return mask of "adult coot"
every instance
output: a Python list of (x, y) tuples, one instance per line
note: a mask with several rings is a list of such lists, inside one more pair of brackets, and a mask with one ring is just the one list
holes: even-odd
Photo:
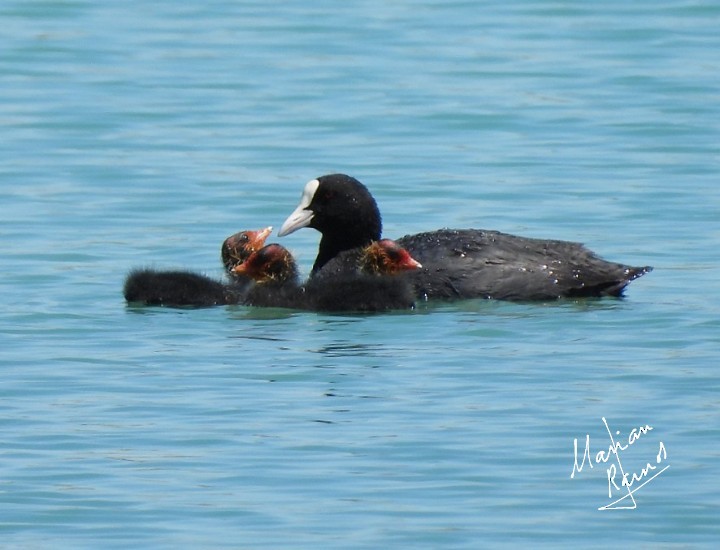
[[(569, 297), (621, 296), (628, 283), (650, 271), (651, 267), (634, 267), (605, 261), (579, 243), (526, 238), (493, 231), (470, 229), (457, 230), (443, 229), (435, 231), (405, 236), (395, 241), (424, 266), (411, 276), (416, 295), (421, 298), (473, 298), (478, 297), (511, 300), (547, 300)], [(382, 222), (376, 202), (366, 187), (356, 179), (344, 174), (331, 174), (312, 180), (306, 184), (299, 205), (280, 228), (279, 236), (284, 236), (304, 227), (311, 227), (322, 233), (319, 250), (312, 272), (314, 276), (331, 260), (344, 251), (363, 247), (381, 238)]]

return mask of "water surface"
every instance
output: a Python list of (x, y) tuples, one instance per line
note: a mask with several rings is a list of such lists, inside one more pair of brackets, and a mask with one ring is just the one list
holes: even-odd
[[(75, 2), (10, 1), (0, 9), (4, 29), (0, 62), (0, 188), (3, 258), (0, 371), (0, 537), (11, 548), (85, 547), (468, 548), (513, 544), (536, 547), (631, 545), (708, 546), (717, 538), (720, 361), (718, 185), (720, 9), (711, 2), (662, 2), (651, 5), (405, 1), (340, 4), (289, 1), (272, 10), (260, 2)], [(238, 229), (281, 225), (309, 179), (338, 170), (365, 181), (380, 202), (387, 237), (442, 227), (482, 227), (526, 235), (582, 241), (608, 259), (656, 267), (652, 274), (632, 284), (626, 299), (527, 305), (474, 301), (421, 305), (415, 311), (381, 315), (333, 315), (233, 307), (187, 310), (127, 307), (121, 296), (122, 280), (131, 267), (186, 268), (220, 277), (219, 244)], [(590, 437), (592, 456), (611, 445), (602, 418), (626, 440), (633, 427), (654, 428), (620, 455), (627, 471), (638, 472), (665, 446), (667, 470), (636, 493), (636, 510), (597, 511), (608, 502), (607, 463), (573, 472), (573, 440)], [(307, 273), (315, 256), (318, 235), (306, 229), (284, 239)]]

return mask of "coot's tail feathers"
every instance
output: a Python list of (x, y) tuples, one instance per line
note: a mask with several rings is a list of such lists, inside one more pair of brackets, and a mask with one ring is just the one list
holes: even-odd
[(186, 271), (158, 271), (151, 269), (136, 269), (129, 274), (125, 282), (123, 291), (125, 299), (130, 303), (140, 303), (146, 305), (155, 305), (176, 307), (183, 306), (199, 307), (237, 303), (240, 298), (238, 292), (229, 286), (203, 275)]
[(644, 275), (653, 271), (653, 266), (644, 266), (642, 267), (632, 267), (628, 269), (628, 281), (634, 280)]
[(651, 266), (636, 267), (624, 266), (623, 274), (618, 278), (600, 282), (593, 285), (588, 285), (581, 288), (570, 289), (566, 296), (570, 297), (601, 297), (605, 296), (622, 297), (626, 288), (629, 283), (653, 270)]

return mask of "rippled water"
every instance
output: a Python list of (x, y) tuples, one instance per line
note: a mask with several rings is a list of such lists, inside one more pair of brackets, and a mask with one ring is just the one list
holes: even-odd
[[(720, 381), (719, 171), (720, 147), (720, 8), (713, 2), (497, 3), (417, 1), (340, 3), (284, 2), (272, 8), (261, 2), (55, 2), (22, 0), (3, 3), (0, 67), (0, 187), (3, 258), (0, 366), (0, 535), (4, 548), (84, 547), (474, 548), (512, 543), (532, 547), (633, 545), (708, 546), (718, 538)], [(627, 299), (528, 305), (476, 301), (422, 306), (414, 312), (364, 316), (318, 314), (233, 307), (190, 310), (127, 307), (120, 296), (123, 278), (132, 266), (183, 267), (220, 277), (219, 244), (232, 231), (280, 224), (296, 204), (305, 181), (338, 170), (363, 180), (379, 200), (388, 237), (445, 226), (491, 228), (530, 236), (579, 240), (609, 259), (656, 267), (652, 274), (630, 285)], [(619, 454), (626, 473), (639, 473), (646, 464), (669, 468), (635, 493), (636, 510), (597, 510), (608, 503), (608, 467), (597, 455), (611, 444), (603, 417), (615, 439), (626, 442), (632, 428), (654, 428)], [(283, 239), (309, 270), (319, 236), (308, 229)], [(572, 477), (576, 438), (581, 462), (587, 435), (591, 461)]]

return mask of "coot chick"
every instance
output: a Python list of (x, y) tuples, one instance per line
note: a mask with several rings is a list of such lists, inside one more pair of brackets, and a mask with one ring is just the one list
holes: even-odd
[(263, 247), (267, 238), (272, 232), (273, 227), (268, 227), (263, 229), (254, 231), (249, 230), (236, 233), (225, 239), (221, 247), (221, 259), (227, 273), (234, 277), (235, 275), (234, 268), (245, 261), (254, 252)]
[(127, 302), (174, 307), (201, 307), (237, 303), (241, 301), (246, 286), (252, 283), (251, 279), (235, 275), (233, 269), (248, 258), (251, 254), (262, 247), (266, 239), (272, 231), (271, 227), (255, 231), (250, 230), (239, 232), (225, 239), (221, 248), (221, 257), (226, 270), (231, 275), (232, 283), (228, 285), (201, 274), (183, 270), (167, 271), (160, 271), (152, 269), (136, 269), (127, 276), (123, 292)]
[(228, 285), (203, 275), (187, 271), (159, 271), (151, 269), (136, 269), (129, 274), (125, 282), (123, 292), (125, 298), (128, 303), (140, 303), (144, 305), (155, 306), (184, 307), (182, 306), (201, 307), (238, 303), (241, 299), (242, 293), (241, 288), (234, 285)]
[[(232, 281), (228, 284), (194, 272), (180, 270), (170, 271), (160, 271), (152, 269), (140, 269), (132, 271), (125, 280), (124, 291), (125, 299), (130, 303), (140, 303), (144, 305), (178, 307), (200, 307), (237, 304), (252, 305), (280, 305), (291, 307), (293, 296), (298, 293), (296, 264), (287, 250), (278, 245), (268, 245), (248, 254), (244, 261), (234, 266)], [(282, 292), (286, 284), (290, 290), (287, 294)], [(242, 252), (243, 246), (236, 246), (237, 251)]]
[(342, 251), (326, 263), (319, 271), (315, 273), (313, 278), (319, 278), (333, 277), (339, 275), (357, 274), (378, 275), (394, 275), (406, 271), (417, 270), (423, 266), (411, 256), (409, 252), (390, 239), (381, 239), (363, 247)]
[(289, 251), (279, 244), (269, 244), (254, 252), (242, 263), (234, 268), (234, 275), (252, 280), (254, 283), (244, 295), (242, 303), (248, 305), (266, 307), (281, 307), (299, 309), (304, 309), (305, 302), (303, 289), (299, 285), (299, 274), (296, 262)]
[(376, 312), (403, 309), (412, 309), (415, 305), (415, 292), (411, 281), (404, 274), (423, 267), (407, 251), (389, 239), (382, 239), (371, 243), (365, 247), (343, 251), (325, 264), (323, 268), (309, 278), (305, 285), (306, 291), (314, 309), (321, 311), (347, 311)]
[[(297, 293), (297, 270), (294, 261), (287, 250), (279, 245), (268, 245), (246, 255), (248, 243), (252, 241), (253, 236), (248, 242), (244, 240), (237, 245), (232, 245), (234, 257), (239, 260), (245, 258), (242, 262), (234, 266), (232, 281), (228, 284), (194, 272), (180, 270), (170, 271), (160, 271), (152, 269), (138, 269), (131, 272), (126, 279), (124, 287), (124, 295), (127, 302), (155, 306), (181, 307), (185, 306), (200, 307), (237, 304), (256, 305), (281, 305), (290, 307), (292, 297)], [(285, 295), (281, 291), (286, 284), (293, 290)]]
[[(490, 298), (508, 300), (552, 300), (565, 297), (621, 296), (628, 283), (653, 269), (649, 267), (635, 267), (605, 261), (579, 243), (565, 241), (533, 239), (492, 231), (473, 229), (455, 230), (443, 229), (435, 231), (402, 237), (395, 241), (424, 266), (412, 276), (416, 296), (420, 298)], [(322, 234), (318, 254), (312, 272), (314, 276), (332, 259), (343, 251), (365, 246), (381, 238), (382, 226), (380, 212), (374, 199), (366, 187), (356, 179), (344, 174), (331, 174), (312, 180), (306, 184), (299, 205), (280, 228), (279, 236), (287, 235), (303, 227), (313, 227)]]

